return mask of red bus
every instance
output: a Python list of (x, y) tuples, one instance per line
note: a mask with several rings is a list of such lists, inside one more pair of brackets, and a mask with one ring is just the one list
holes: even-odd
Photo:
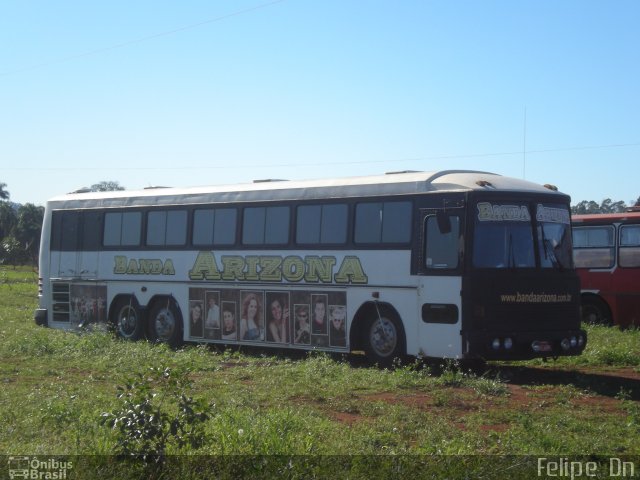
[(573, 234), (574, 260), (581, 282), (582, 320), (586, 323), (609, 325), (617, 325), (621, 327), (640, 326), (640, 208), (635, 207), (624, 213), (576, 215), (572, 216)]

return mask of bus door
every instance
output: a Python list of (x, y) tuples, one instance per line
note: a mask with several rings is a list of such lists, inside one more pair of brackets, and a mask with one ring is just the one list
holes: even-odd
[(420, 250), (417, 269), (420, 276), (418, 294), (418, 325), (419, 342), (424, 354), (428, 356), (454, 358), (462, 356), (461, 311), (463, 224), (463, 208), (427, 209), (421, 210)]

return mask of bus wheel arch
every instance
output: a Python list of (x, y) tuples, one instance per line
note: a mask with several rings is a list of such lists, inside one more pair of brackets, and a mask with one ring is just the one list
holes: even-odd
[(595, 325), (600, 325), (609, 326), (613, 325), (613, 320), (610, 307), (607, 303), (601, 296), (591, 293), (583, 293), (581, 296), (581, 321), (586, 324)]
[(160, 295), (153, 297), (149, 303), (149, 313), (148, 318), (147, 335), (150, 341), (157, 343), (165, 343), (174, 348), (180, 346), (183, 340), (183, 316), (178, 303), (173, 296)]
[(370, 361), (384, 367), (392, 366), (394, 359), (406, 356), (406, 336), (404, 326), (398, 313), (392, 305), (384, 302), (365, 302), (358, 310), (354, 317), (350, 331), (350, 338), (351, 350), (363, 350)]
[(135, 341), (145, 337), (146, 323), (144, 313), (135, 295), (122, 294), (116, 296), (111, 303), (110, 310), (110, 321), (113, 326), (118, 337), (128, 340)]

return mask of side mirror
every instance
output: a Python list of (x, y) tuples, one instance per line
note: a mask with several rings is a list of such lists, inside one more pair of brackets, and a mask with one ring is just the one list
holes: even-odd
[(437, 222), (439, 230), (441, 234), (447, 234), (451, 233), (452, 229), (451, 221), (449, 215), (443, 210), (438, 210), (436, 214)]

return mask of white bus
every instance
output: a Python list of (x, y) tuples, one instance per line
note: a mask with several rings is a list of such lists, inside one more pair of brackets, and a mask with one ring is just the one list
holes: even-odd
[(400, 172), (377, 176), (308, 181), (261, 180), (250, 184), (182, 189), (169, 188), (65, 195), (47, 201), (41, 244), (39, 307), (35, 314), (36, 323), (54, 328), (77, 329), (92, 324), (110, 324), (121, 338), (135, 340), (145, 338), (174, 345), (190, 342), (349, 352), (363, 350), (372, 361), (384, 364), (404, 355), (445, 358), (520, 359), (580, 354), (586, 345), (586, 333), (580, 329), (579, 285), (572, 258), (569, 197), (545, 186), (485, 172), (443, 171), (439, 172)]

